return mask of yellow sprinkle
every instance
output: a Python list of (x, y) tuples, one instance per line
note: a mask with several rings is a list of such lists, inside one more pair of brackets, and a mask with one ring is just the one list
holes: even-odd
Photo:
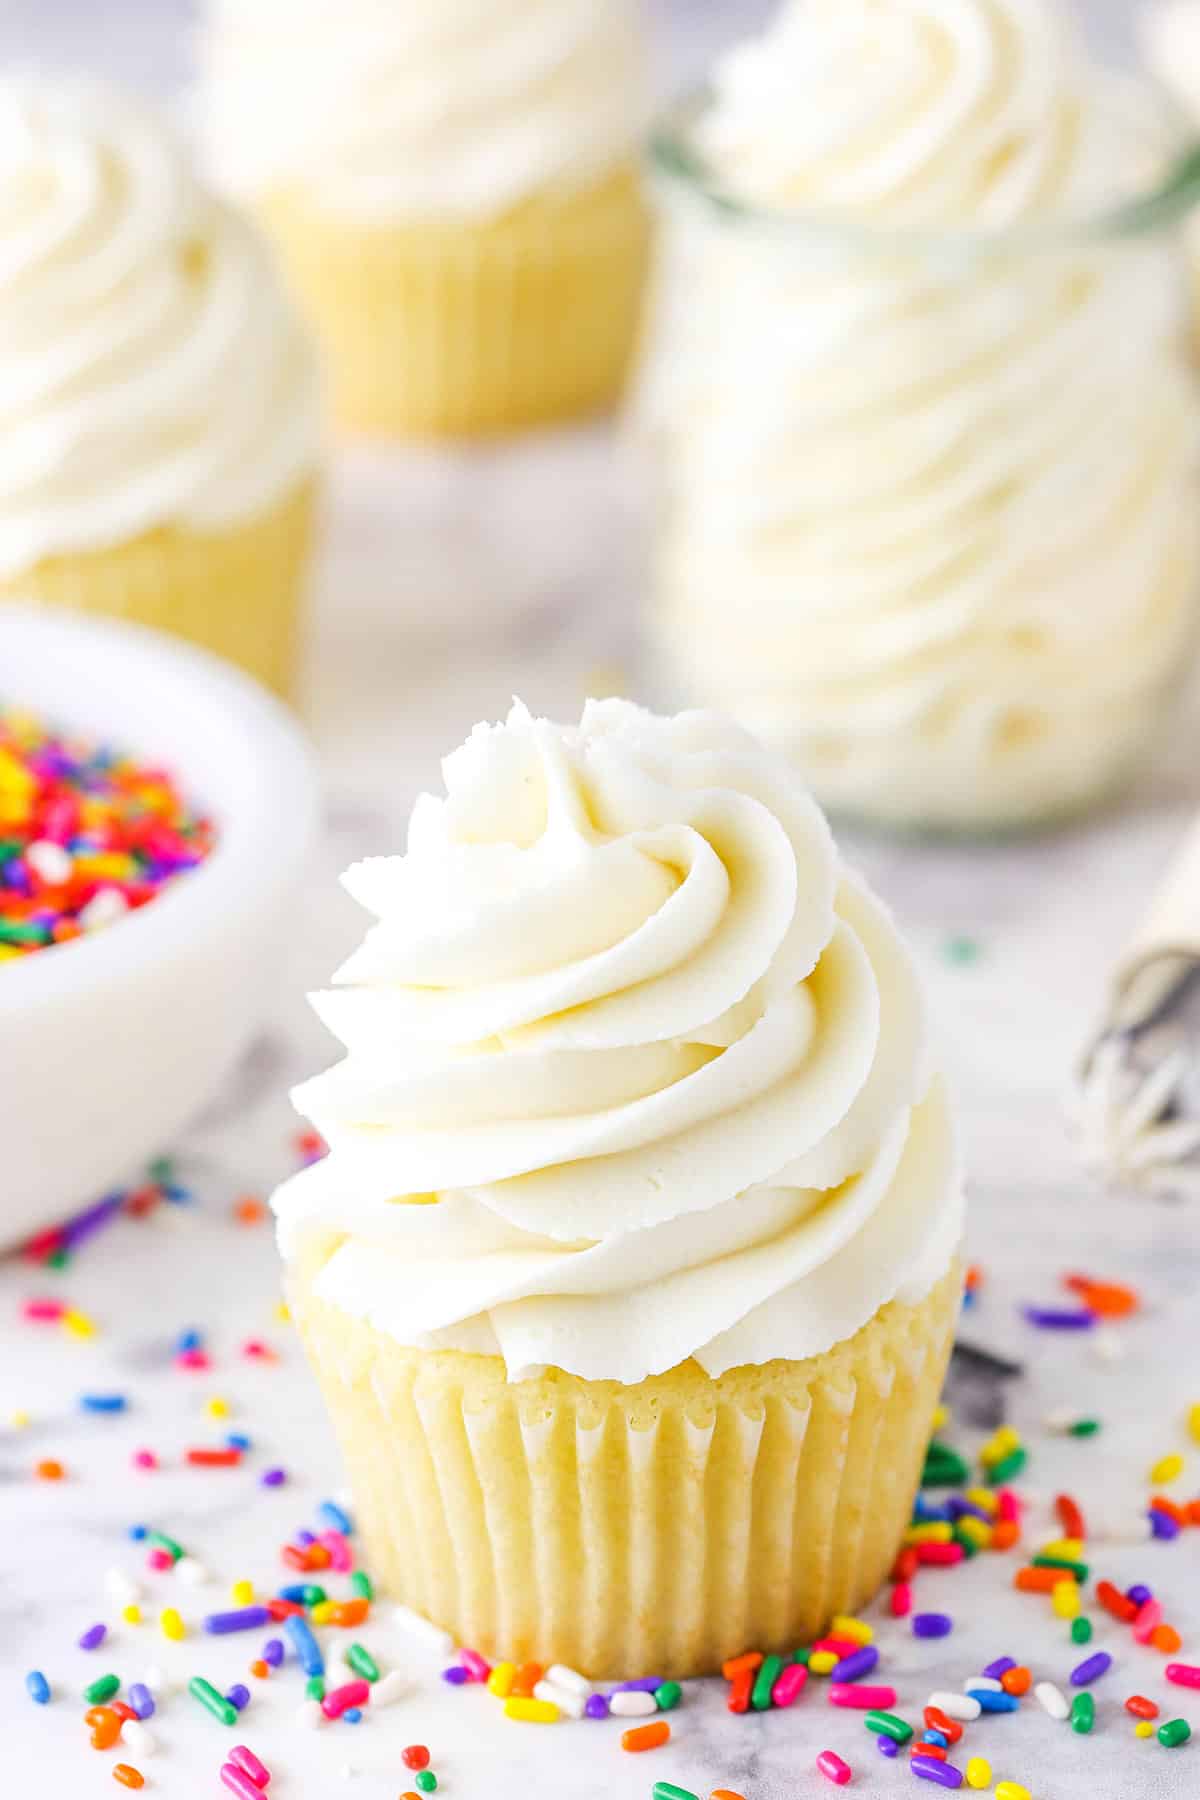
[(992, 1778), (991, 1766), (986, 1759), (979, 1757), (972, 1757), (966, 1765), (965, 1774), (967, 1785), (975, 1790), (983, 1790), (990, 1787)]
[(487, 1688), (494, 1696), (504, 1699), (509, 1697), (516, 1673), (516, 1665), (511, 1662), (501, 1662), (494, 1666), (487, 1680)]
[(217, 1418), (223, 1418), (228, 1416), (230, 1411), (229, 1403), (224, 1397), (214, 1396), (207, 1401), (204, 1409), (207, 1415)]
[(835, 1653), (827, 1651), (820, 1651), (812, 1654), (809, 1659), (808, 1666), (811, 1675), (826, 1675), (830, 1673), (839, 1659)]
[(1200, 1401), (1189, 1407), (1188, 1418), (1188, 1427), (1190, 1434), (1195, 1441), (1200, 1445)]
[(31, 1416), (28, 1411), (19, 1409), (10, 1413), (8, 1423), (13, 1430), (24, 1430), (31, 1424)]
[(235, 1582), (231, 1590), (231, 1597), (236, 1606), (243, 1607), (253, 1604), (254, 1599), (254, 1587), (251, 1581), (243, 1579)]
[(274, 1311), (274, 1316), (278, 1322), (288, 1323), (292, 1320), (290, 1310), (286, 1302), (281, 1301), (276, 1304)]
[(1031, 1800), (1030, 1791), (1020, 1784), (1012, 1781), (1005, 1780), (997, 1783), (995, 1790), (995, 1800)]
[(121, 1616), (124, 1623), (136, 1626), (142, 1622), (142, 1615), (140, 1607), (136, 1604), (130, 1603), (123, 1608)]
[(328, 1601), (319, 1603), (312, 1608), (310, 1614), (311, 1622), (316, 1625), (323, 1625), (331, 1622), (334, 1616), (335, 1602)]
[(964, 1498), (974, 1505), (989, 1513), (994, 1518), (998, 1512), (999, 1501), (995, 1493), (989, 1489), (977, 1487), (972, 1487), (964, 1490)]
[(1041, 1547), (1041, 1554), (1060, 1558), (1070, 1561), (1080, 1561), (1084, 1559), (1085, 1547), (1081, 1540), (1065, 1537), (1049, 1541)]
[(870, 1645), (874, 1638), (873, 1628), (867, 1623), (849, 1615), (835, 1615), (832, 1620), (829, 1635), (850, 1639), (864, 1646)]
[(1141, 1720), (1136, 1723), (1134, 1727), (1134, 1735), (1139, 1738), (1143, 1739), (1152, 1736), (1155, 1730), (1155, 1726), (1153, 1722), (1149, 1720)]
[(953, 1538), (953, 1529), (949, 1523), (934, 1521), (911, 1526), (905, 1531), (904, 1544), (911, 1545), (926, 1543), (950, 1543)]
[(986, 1466), (992, 1466), (1022, 1446), (1019, 1434), (1010, 1426), (1001, 1426), (979, 1452), (981, 1462)]
[(61, 1317), (62, 1328), (74, 1337), (85, 1339), (95, 1335), (96, 1328), (92, 1320), (86, 1315), (73, 1308), (68, 1308)]
[(991, 1526), (970, 1515), (965, 1515), (957, 1521), (957, 1529), (960, 1535), (965, 1537), (980, 1550), (990, 1547), (993, 1535)]
[(933, 1418), (931, 1430), (934, 1434), (943, 1429), (949, 1424), (951, 1415), (949, 1407), (943, 1403), (936, 1408)]
[(1149, 1475), (1150, 1482), (1155, 1485), (1168, 1483), (1176, 1479), (1183, 1471), (1185, 1465), (1183, 1456), (1177, 1453), (1170, 1453), (1160, 1458), (1152, 1465)]
[(1081, 1609), (1081, 1602), (1078, 1584), (1073, 1580), (1068, 1579), (1055, 1585), (1051, 1593), (1052, 1606), (1056, 1615), (1065, 1620), (1075, 1619)]
[(504, 1701), (504, 1710), (507, 1717), (525, 1722), (550, 1723), (557, 1721), (560, 1715), (559, 1709), (554, 1703), (535, 1699), (530, 1697), (510, 1696)]
[(174, 1641), (182, 1641), (186, 1635), (186, 1628), (177, 1608), (165, 1608), (160, 1615), (160, 1627), (165, 1637)]

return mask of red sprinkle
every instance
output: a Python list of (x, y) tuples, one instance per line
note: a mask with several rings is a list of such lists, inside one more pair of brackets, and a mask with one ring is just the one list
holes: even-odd
[(1085, 1522), (1081, 1511), (1075, 1500), (1067, 1493), (1059, 1493), (1054, 1502), (1056, 1514), (1066, 1537), (1081, 1540), (1086, 1538)]
[(1135, 1694), (1127, 1698), (1124, 1704), (1127, 1711), (1135, 1717), (1144, 1720), (1152, 1720), (1159, 1716), (1160, 1709), (1157, 1703), (1147, 1697)]
[(428, 1766), (430, 1759), (430, 1753), (427, 1747), (423, 1745), (415, 1744), (402, 1749), (401, 1758), (406, 1767), (415, 1771), (420, 1771)]
[(204, 1467), (234, 1467), (239, 1465), (242, 1459), (242, 1452), (235, 1448), (219, 1449), (193, 1448), (186, 1451), (185, 1460), (189, 1465)]

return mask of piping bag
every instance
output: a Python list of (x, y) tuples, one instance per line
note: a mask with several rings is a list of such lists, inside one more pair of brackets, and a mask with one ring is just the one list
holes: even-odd
[(1109, 1183), (1172, 1199), (1200, 1194), (1200, 823), (1196, 824), (1177, 853), (1148, 912), (1116, 966), (1110, 982), (1106, 1015), (1082, 1062), (1073, 1112), (1082, 1158), (1087, 1168)]

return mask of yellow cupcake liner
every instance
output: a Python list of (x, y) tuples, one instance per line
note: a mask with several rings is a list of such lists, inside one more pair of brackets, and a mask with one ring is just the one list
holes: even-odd
[(316, 482), (309, 480), (260, 517), (222, 531), (200, 531), (174, 526), (158, 528), (113, 548), (56, 555), (0, 583), (0, 596), (120, 618), (175, 634), (227, 658), (287, 698), (293, 691), (298, 665), (305, 580), (313, 539), (317, 494)]
[(856, 1611), (879, 1590), (907, 1527), (950, 1349), (962, 1285), (957, 1264), (919, 1305), (889, 1304), (851, 1338), (818, 1358), (743, 1367), (711, 1380), (693, 1361), (634, 1386), (585, 1381), (552, 1369), (540, 1378), (508, 1385), (500, 1358), (409, 1349), (317, 1298), (312, 1288), (328, 1244), (291, 1267), (288, 1297), (345, 1454), (368, 1564), (380, 1588), (491, 1658), (565, 1663), (596, 1677), (706, 1674), (746, 1648), (786, 1652), (818, 1636), (835, 1613)]
[(586, 190), (535, 196), (496, 220), (369, 226), (317, 212), (295, 189), (267, 195), (260, 210), (298, 295), (324, 343), (336, 417), (350, 430), (385, 436), (427, 438), (487, 436), (601, 410), (615, 402), (625, 378), (637, 329), (648, 248), (648, 217), (637, 172), (628, 164)]

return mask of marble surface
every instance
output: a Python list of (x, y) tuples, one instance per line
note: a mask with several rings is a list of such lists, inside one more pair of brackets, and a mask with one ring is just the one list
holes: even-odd
[[(4, 1792), (54, 1800), (113, 1791), (106, 1756), (87, 1748), (79, 1692), (108, 1668), (131, 1680), (155, 1663), (180, 1682), (199, 1670), (223, 1686), (243, 1676), (263, 1637), (210, 1639), (198, 1626), (244, 1576), (269, 1593), (285, 1579), (277, 1549), (341, 1483), (336, 1453), (296, 1345), (275, 1315), (277, 1271), (269, 1229), (234, 1223), (236, 1197), (264, 1191), (294, 1163), (286, 1085), (331, 1054), (300, 997), (359, 936), (359, 915), (335, 884), (336, 869), (362, 850), (397, 847), (410, 801), (476, 717), (498, 715), (516, 690), (539, 709), (573, 713), (587, 689), (636, 681), (636, 621), (645, 525), (638, 473), (600, 429), (530, 441), (507, 452), (438, 456), (343, 453), (335, 470), (307, 709), (326, 763), (328, 832), (309, 890), (298, 904), (288, 989), (252, 1058), (177, 1151), (195, 1201), (112, 1226), (58, 1276), (12, 1259), (0, 1266), (0, 1682)], [(1145, 1504), (1149, 1462), (1185, 1442), (1181, 1415), (1200, 1390), (1193, 1326), (1200, 1283), (1200, 1230), (1195, 1213), (1100, 1190), (1079, 1170), (1060, 1104), (1111, 962), (1200, 796), (1194, 722), (1182, 723), (1152, 777), (1118, 814), (1058, 836), (1000, 847), (921, 847), (861, 838), (851, 852), (898, 911), (931, 981), (945, 1059), (961, 1097), (973, 1194), (969, 1249), (987, 1271), (984, 1295), (966, 1325), (969, 1339), (1027, 1360), (1029, 1375), (1010, 1390), (1011, 1417), (1030, 1438), (1031, 1536), (1050, 1536), (1048, 1497), (1068, 1485), (1092, 1517), (1126, 1518)], [(216, 1796), (222, 1750), (244, 1739), (273, 1767), (278, 1800), (323, 1800), (336, 1791), (389, 1800), (406, 1787), (398, 1751), (414, 1739), (430, 1744), (446, 1800), (517, 1800), (535, 1789), (573, 1800), (644, 1800), (657, 1778), (705, 1795), (720, 1784), (756, 1800), (816, 1800), (827, 1791), (813, 1760), (826, 1745), (846, 1755), (865, 1798), (908, 1792), (908, 1771), (879, 1758), (860, 1722), (811, 1691), (793, 1712), (735, 1721), (724, 1712), (720, 1684), (690, 1684), (669, 1748), (642, 1759), (621, 1754), (616, 1723), (518, 1728), (480, 1690), (452, 1691), (381, 1611), (358, 1635), (412, 1686), (394, 1710), (309, 1737), (295, 1722), (301, 1684), (294, 1669), (259, 1684), (241, 1730), (228, 1734), (181, 1692), (163, 1702), (147, 1790), (186, 1800)], [(1097, 1733), (1081, 1739), (1034, 1707), (975, 1727), (970, 1747), (1044, 1800), (1184, 1800), (1200, 1791), (1200, 1742), (1174, 1753), (1134, 1741), (1121, 1699), (1142, 1690), (1200, 1724), (1200, 1704), (1162, 1682), (1162, 1660), (1099, 1617), (1097, 1640), (1117, 1661), (1097, 1690)], [(1010, 1591), (1012, 1559), (981, 1557), (962, 1571), (921, 1577), (917, 1604), (955, 1615), (955, 1634), (931, 1645), (889, 1621), (879, 1637), (905, 1712), (1006, 1652), (1062, 1683), (1079, 1656), (1043, 1602)], [(1120, 1361), (1101, 1362), (1085, 1339), (1036, 1335), (1017, 1316), (1018, 1301), (1052, 1298), (1066, 1268), (1132, 1278), (1146, 1291), (1145, 1315), (1119, 1329)], [(1190, 1650), (1200, 1653), (1200, 1546), (1187, 1538), (1173, 1546), (1095, 1546), (1096, 1572), (1158, 1587)], [(146, 1577), (147, 1625), (122, 1626), (103, 1586), (104, 1571), (143, 1563), (126, 1530), (138, 1520), (166, 1529), (212, 1572), (212, 1587), (188, 1590), (169, 1574)], [(95, 1317), (98, 1335), (88, 1344), (20, 1319), (21, 1301), (49, 1289)], [(213, 1442), (229, 1427), (254, 1439), (243, 1469), (205, 1472), (179, 1466), (187, 1445)], [(1047, 1437), (1039, 1421), (1064, 1402), (1102, 1417), (1105, 1431), (1093, 1442)], [(175, 1369), (170, 1345), (189, 1326), (206, 1331), (214, 1366), (204, 1375)], [(81, 1392), (122, 1389), (131, 1409), (118, 1419), (81, 1414)], [(45, 1710), (24, 1700), (21, 1677), (41, 1666), (57, 1692)], [(165, 1643), (154, 1621), (173, 1602), (190, 1624), (184, 1644)], [(31, 1479), (34, 1461), (60, 1456), (70, 1477), (54, 1487)], [(89, 1656), (74, 1643), (97, 1619), (111, 1622), (109, 1642)], [(247, 1337), (265, 1337), (278, 1360), (254, 1363), (240, 1352)], [(159, 1473), (136, 1473), (130, 1452), (147, 1444), (162, 1458)], [(287, 1486), (265, 1490), (258, 1477), (274, 1463), (289, 1470)], [(228, 1427), (204, 1415), (211, 1395), (230, 1400)], [(953, 959), (949, 940), (965, 935), (978, 949), (973, 962)], [(1199, 1490), (1200, 1448), (1179, 1491)], [(31, 1415), (25, 1430), (4, 1423), (17, 1408)]]

